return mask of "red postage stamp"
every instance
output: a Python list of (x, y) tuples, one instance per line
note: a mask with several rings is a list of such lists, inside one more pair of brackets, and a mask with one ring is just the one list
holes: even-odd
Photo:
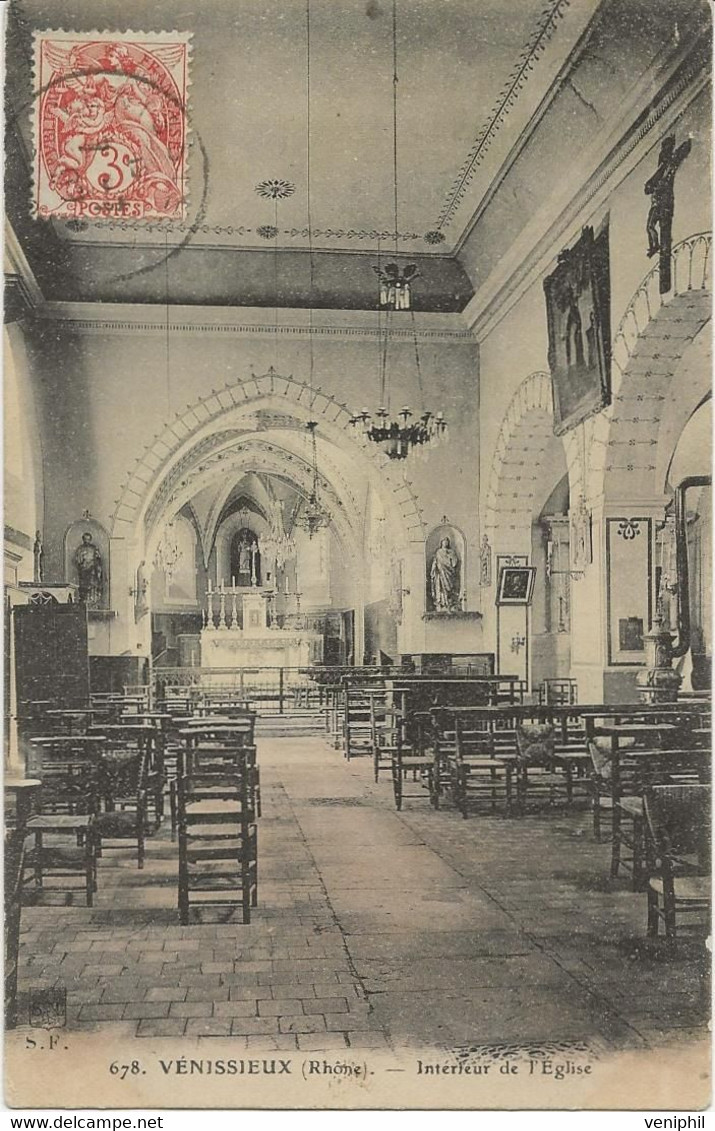
[(187, 196), (187, 105), (189, 38), (188, 33), (77, 33), (50, 30), (35, 35), (34, 163), (33, 212), (42, 218), (83, 219), (185, 219)]

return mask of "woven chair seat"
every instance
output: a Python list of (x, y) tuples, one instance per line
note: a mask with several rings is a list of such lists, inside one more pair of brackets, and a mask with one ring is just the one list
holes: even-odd
[(122, 836), (132, 832), (136, 828), (137, 820), (137, 815), (135, 811), (123, 811), (119, 810), (101, 814), (97, 818), (97, 828), (100, 836), (110, 838), (114, 836)]
[(47, 814), (33, 817), (27, 823), (26, 828), (28, 832), (57, 831), (68, 831), (79, 830), (88, 828), (92, 820), (91, 816), (85, 815)]
[[(711, 882), (709, 877), (675, 877), (674, 883), (675, 900), (706, 902), (711, 899)], [(663, 894), (663, 880), (659, 877), (650, 877), (649, 885), (651, 889), (659, 894)]]
[(637, 817), (642, 817), (644, 814), (644, 806), (642, 797), (621, 797), (618, 802), (619, 808), (630, 816)]
[(29, 867), (34, 867), (40, 862), (45, 869), (52, 869), (51, 874), (62, 874), (60, 870), (64, 867), (71, 869), (73, 875), (84, 865), (86, 858), (86, 848), (74, 846), (65, 843), (61, 845), (45, 845), (40, 849), (33, 848), (28, 851), (25, 858), (25, 864)]

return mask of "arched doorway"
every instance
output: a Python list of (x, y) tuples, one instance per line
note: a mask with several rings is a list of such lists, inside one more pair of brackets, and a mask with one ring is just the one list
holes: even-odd
[[(519, 675), (537, 689), (544, 679), (562, 678), (570, 673), (569, 470), (576, 458), (571, 437), (562, 439), (554, 435), (551, 379), (544, 370), (530, 374), (518, 387), (506, 411), (496, 443), (492, 461), (483, 528), (492, 547), (494, 562), (491, 585), (483, 608), (487, 632), (492, 638), (500, 672)], [(531, 607), (498, 608), (494, 605), (501, 568), (513, 565), (531, 565), (537, 567)]]
[[(367, 599), (381, 605), (395, 621), (395, 636), (402, 635), (401, 651), (410, 650), (404, 635), (416, 617), (402, 616), (402, 625), (387, 587), (395, 576), (400, 576), (400, 597), (421, 592), (410, 573), (423, 552), (423, 527), (417, 503), (401, 472), (349, 428), (350, 413), (336, 401), (272, 371), (239, 383), (193, 407), (159, 438), (137, 465), (123, 491), (114, 515), (113, 536), (126, 547), (128, 569), (135, 558), (151, 561), (166, 525), (181, 508), (189, 505), (196, 518), (202, 559), (198, 568), (200, 590), (240, 576), (262, 591), (278, 580), (264, 551), (264, 539), (273, 545), (285, 524), (295, 524), (295, 541), (304, 564), (299, 577), (282, 566), (281, 586), (293, 597), (301, 592), (300, 619), (326, 612), (338, 614), (326, 631), (342, 632), (343, 655), (351, 654), (359, 662), (364, 653), (364, 613)], [(305, 424), (317, 418), (316, 436), (320, 496), (331, 516), (327, 532), (313, 538), (302, 531), (300, 517), (312, 490), (312, 464)], [(386, 561), (367, 576), (361, 548), (365, 542), (365, 496), (372, 490), (385, 521), (380, 553)], [(228, 538), (227, 508), (235, 503), (238, 491), (251, 501), (250, 521), (238, 521)], [(240, 544), (243, 538), (245, 557), (253, 558), (253, 573), (241, 569)], [(380, 578), (386, 592), (377, 592), (373, 577)], [(226, 600), (226, 616), (230, 623), (231, 597)], [(279, 524), (276, 520), (276, 507), (283, 513)]]
[[(612, 405), (583, 426), (585, 461), (584, 484), (594, 532), (593, 562), (585, 592), (593, 609), (600, 608), (600, 618), (591, 617), (590, 629), (581, 633), (580, 654), (583, 658), (583, 681), (590, 695), (614, 702), (636, 697), (636, 677), (645, 662), (644, 638), (663, 599), (659, 578), (666, 566), (673, 497), (680, 471), (674, 458), (689, 419), (710, 391), (712, 375), (709, 325), (711, 313), (710, 281), (711, 233), (697, 233), (677, 245), (672, 252), (673, 291), (660, 296), (657, 266), (648, 273), (631, 300), (613, 339)], [(697, 441), (684, 439), (681, 453), (689, 448), (705, 475), (711, 471), (711, 441), (702, 433)], [(701, 521), (698, 528), (709, 539), (708, 527)]]

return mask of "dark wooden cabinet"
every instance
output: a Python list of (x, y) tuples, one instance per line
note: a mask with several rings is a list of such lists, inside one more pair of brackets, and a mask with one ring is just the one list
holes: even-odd
[(18, 605), (13, 608), (17, 707), (21, 717), (26, 713), (27, 705), (38, 701), (55, 702), (59, 705), (87, 703), (89, 696), (89, 673), (87, 611), (83, 604)]

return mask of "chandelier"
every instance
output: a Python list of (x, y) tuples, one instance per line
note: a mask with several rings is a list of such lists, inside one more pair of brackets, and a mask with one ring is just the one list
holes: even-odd
[[(447, 425), (443, 412), (434, 413), (423, 410), (417, 419), (409, 406), (404, 406), (393, 416), (390, 411), (387, 359), (390, 336), (390, 317), (405, 311), (410, 313), (414, 345), (416, 373), (421, 403), (423, 398), (421, 369), (412, 297), (412, 284), (419, 275), (418, 268), (414, 263), (401, 266), (397, 260), (399, 253), (397, 104), (398, 78), (397, 53), (397, 0), (392, 1), (392, 18), (393, 97), (392, 102), (393, 175), (394, 243), (395, 261), (373, 267), (379, 278), (378, 313), (378, 339), (381, 345), (379, 369), (380, 379), (380, 406), (374, 416), (365, 408), (351, 417), (350, 422), (354, 429), (366, 439), (377, 444), (388, 458), (404, 460), (413, 452), (417, 455), (446, 437)], [(384, 326), (380, 318), (385, 310)]]
[(441, 411), (435, 415), (426, 410), (415, 422), (410, 423), (413, 414), (408, 405), (404, 406), (396, 415), (396, 419), (390, 419), (390, 415), (386, 407), (382, 406), (376, 412), (374, 421), (368, 409), (364, 408), (350, 420), (351, 425), (366, 438), (378, 444), (390, 459), (405, 459), (413, 450), (418, 453), (421, 445), (436, 446), (447, 434), (447, 424)]
[(308, 499), (304, 504), (296, 519), (296, 524), (302, 529), (306, 531), (311, 539), (321, 530), (330, 525), (331, 517), (329, 511), (322, 505), (319, 498), (316, 437), (317, 421), (309, 421), (306, 426), (311, 437), (313, 475), (312, 476), (312, 488)]
[(165, 526), (154, 556), (153, 563), (155, 567), (165, 573), (167, 581), (171, 582), (177, 564), (181, 557), (181, 550), (178, 543), (173, 518)]
[(285, 532), (282, 507), (279, 500), (275, 500), (273, 504), (270, 531), (264, 535), (259, 535), (259, 551), (273, 560), (277, 569), (282, 569), (285, 565), (287, 560), (295, 555), (295, 543), (293, 538)]
[(397, 263), (388, 263), (384, 267), (376, 265), (373, 269), (377, 274), (380, 281), (379, 302), (381, 308), (393, 310), (410, 310), (412, 305), (411, 286), (413, 280), (419, 276), (418, 267), (413, 264), (407, 265), (401, 270)]

